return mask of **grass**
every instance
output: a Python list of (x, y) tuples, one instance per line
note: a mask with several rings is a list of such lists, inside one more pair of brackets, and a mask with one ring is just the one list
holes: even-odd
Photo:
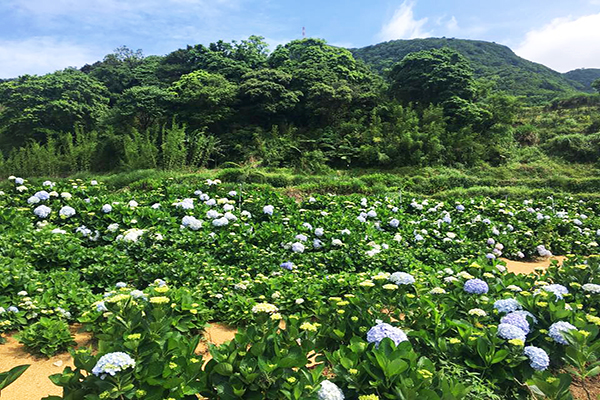
[[(522, 198), (567, 194), (583, 198), (600, 198), (600, 171), (593, 165), (559, 163), (552, 160), (529, 163), (513, 163), (499, 167), (492, 167), (488, 165), (462, 169), (443, 167), (401, 168), (387, 171), (362, 169), (332, 171), (326, 174), (314, 174), (302, 173), (286, 168), (258, 168), (251, 166), (192, 171), (141, 170), (104, 175), (80, 173), (69, 178), (86, 180), (97, 179), (102, 181), (112, 190), (122, 190), (127, 188), (141, 190), (162, 185), (167, 178), (177, 182), (185, 181), (201, 183), (207, 179), (220, 179), (223, 183), (247, 186), (264, 185), (285, 190), (293, 189), (296, 194), (323, 193), (347, 194), (354, 193), (370, 194), (379, 193), (402, 193), (407, 196), (416, 195), (443, 198), (479, 196)], [(42, 181), (47, 178), (37, 178), (33, 181)]]

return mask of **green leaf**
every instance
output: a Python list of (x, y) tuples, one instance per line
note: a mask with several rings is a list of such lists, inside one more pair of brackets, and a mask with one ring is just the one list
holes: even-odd
[(21, 365), (17, 366), (6, 372), (0, 373), (0, 390), (5, 388), (12, 383), (17, 379), (28, 369), (30, 365)]

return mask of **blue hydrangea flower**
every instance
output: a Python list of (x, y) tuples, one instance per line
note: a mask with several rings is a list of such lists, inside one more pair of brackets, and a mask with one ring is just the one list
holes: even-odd
[(498, 325), (497, 331), (497, 335), (502, 338), (508, 340), (519, 339), (525, 342), (526, 338), (525, 332), (516, 326), (509, 324), (502, 323)]
[(530, 328), (529, 323), (524, 315), (517, 313), (513, 312), (508, 314), (501, 318), (501, 324), (509, 324), (517, 327), (521, 329), (526, 335), (530, 332)]
[(105, 213), (110, 213), (112, 210), (112, 206), (109, 204), (104, 204), (102, 208), (102, 212)]
[(44, 205), (40, 205), (34, 209), (34, 214), (38, 217), (42, 219), (47, 218), (51, 212), (51, 210), (48, 206)]
[(116, 288), (124, 288), (128, 285), (124, 282), (118, 282), (115, 284)]
[(494, 304), (494, 308), (499, 311), (497, 312), (504, 313), (509, 313), (522, 309), (522, 307), (519, 302), (515, 299), (509, 298), (511, 299), (505, 299), (497, 300)]
[(76, 214), (76, 210), (69, 206), (65, 206), (60, 209), (59, 214), (61, 216), (68, 218)]
[(557, 300), (562, 299), (564, 294), (569, 294), (568, 290), (565, 286), (558, 284), (550, 284), (552, 285), (543, 286), (542, 289), (547, 292), (552, 293), (555, 295)]
[(392, 282), (397, 285), (411, 285), (415, 283), (415, 279), (411, 274), (404, 272), (396, 272), (389, 276), (388, 280)]
[(12, 306), (8, 307), (7, 311), (13, 313), (18, 313), (19, 311), (19, 309), (15, 306)]
[(483, 294), (487, 293), (489, 289), (488, 284), (484, 281), (480, 279), (474, 278), (476, 279), (470, 279), (466, 281), (463, 288), (465, 292), (472, 294)]
[(385, 323), (379, 323), (371, 328), (367, 333), (367, 341), (370, 343), (376, 343), (376, 347), (385, 338), (389, 338), (393, 340), (396, 345), (404, 341), (407, 341), (408, 339), (405, 333), (399, 328), (393, 327), (392, 325)]
[(543, 371), (547, 369), (550, 362), (548, 354), (542, 349), (534, 346), (528, 346), (524, 348), (524, 354), (528, 357), (530, 362), (530, 366), (537, 371)]
[(99, 312), (104, 312), (108, 311), (108, 310), (103, 300), (97, 304), (96, 309)]
[(344, 400), (345, 396), (339, 387), (332, 382), (325, 380), (321, 384), (319, 391), (317, 393), (319, 400)]
[(557, 343), (565, 345), (569, 344), (563, 335), (563, 332), (571, 330), (576, 329), (574, 325), (564, 321), (560, 321), (555, 323), (550, 326), (548, 336), (553, 339)]
[(93, 374), (103, 379), (108, 375), (115, 376), (116, 373), (122, 371), (126, 369), (135, 367), (135, 361), (127, 353), (119, 352), (115, 352), (106, 354), (100, 358), (92, 370)]
[(49, 193), (47, 191), (43, 190), (35, 193), (34, 196), (38, 198), (39, 200), (44, 201), (49, 199), (50, 197)]
[(294, 266), (292, 262), (288, 261), (280, 264), (280, 267), (285, 269), (288, 270), (292, 270)]
[(539, 323), (538, 322), (537, 318), (531, 313), (529, 311), (521, 310), (516, 310), (518, 311), (514, 311), (513, 313), (522, 315), (523, 316), (526, 318), (530, 317), (534, 324), (535, 324)]

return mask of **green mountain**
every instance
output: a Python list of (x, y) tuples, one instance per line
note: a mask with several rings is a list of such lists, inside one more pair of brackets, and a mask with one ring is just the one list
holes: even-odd
[(582, 82), (573, 80), (566, 76), (543, 65), (526, 60), (516, 55), (509, 47), (490, 42), (473, 40), (446, 38), (428, 38), (426, 39), (398, 40), (390, 41), (357, 49), (350, 49), (356, 59), (361, 59), (379, 73), (383, 73), (409, 53), (436, 48), (449, 47), (459, 52), (469, 60), (477, 78), (487, 78), (495, 81), (497, 88), (515, 95), (526, 96), (533, 101), (549, 100), (558, 96), (568, 95), (578, 91), (585, 90), (585, 86)]
[(584, 90), (591, 92), (595, 91), (590, 87), (592, 82), (600, 78), (600, 69), (596, 68), (583, 68), (574, 70), (573, 70), (563, 74), (566, 78), (579, 83), (583, 85)]

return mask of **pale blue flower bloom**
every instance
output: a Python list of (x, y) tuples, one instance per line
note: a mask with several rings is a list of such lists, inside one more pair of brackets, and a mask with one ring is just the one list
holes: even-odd
[(134, 360), (127, 353), (119, 352), (115, 352), (104, 355), (100, 358), (92, 370), (93, 374), (103, 379), (108, 375), (115, 376), (115, 374), (129, 368), (134, 368), (136, 364)]
[(377, 347), (384, 338), (389, 338), (397, 345), (402, 342), (408, 340), (408, 338), (404, 332), (400, 328), (394, 327), (392, 325), (382, 322), (372, 327), (367, 333), (367, 341), (370, 343), (375, 343)]
[(534, 346), (528, 346), (524, 348), (524, 353), (529, 359), (530, 365), (534, 370), (539, 371), (543, 371), (547, 369), (550, 362), (548, 354), (542, 349)]

